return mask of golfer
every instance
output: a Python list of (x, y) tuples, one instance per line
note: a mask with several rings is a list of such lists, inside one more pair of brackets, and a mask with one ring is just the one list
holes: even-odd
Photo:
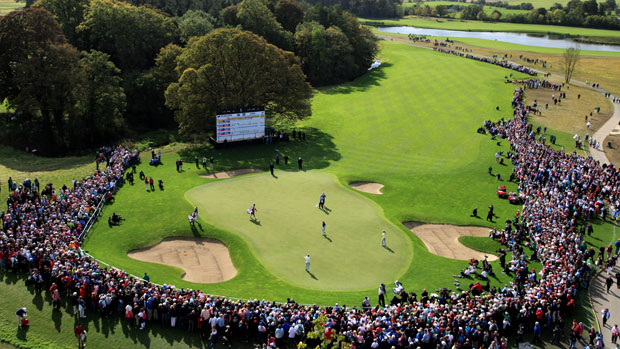
[(254, 203), (250, 209), (250, 219), (252, 219), (256, 220), (256, 213), (257, 209), (255, 204)]
[(310, 269), (310, 256), (308, 253), (305, 257), (305, 270), (306, 272), (310, 272), (309, 267)]
[(326, 222), (324, 221), (322, 221), (322, 237), (326, 237)]
[(323, 191), (320, 196), (319, 201), (318, 208), (320, 209), (324, 209), (324, 205), (326, 197), (325, 193)]
[(385, 248), (386, 246), (387, 248), (386, 237), (386, 231), (384, 230), (382, 230), (382, 233), (381, 246)]

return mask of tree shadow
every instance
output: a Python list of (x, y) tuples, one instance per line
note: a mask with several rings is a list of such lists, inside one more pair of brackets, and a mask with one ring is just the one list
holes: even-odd
[(323, 93), (331, 95), (338, 94), (347, 94), (366, 91), (371, 88), (376, 86), (380, 86), (382, 80), (386, 79), (386, 75), (384, 69), (393, 65), (388, 62), (383, 62), (380, 67), (365, 74), (351, 82), (333, 86), (319, 88), (320, 93)]
[[(219, 169), (233, 169), (246, 168), (263, 169), (265, 163), (272, 161), (273, 154), (277, 152), (283, 157), (287, 155), (291, 160), (288, 165), (279, 166), (281, 170), (290, 171), (300, 171), (295, 160), (302, 156), (304, 169), (321, 169), (327, 167), (332, 162), (340, 160), (341, 155), (338, 151), (331, 135), (313, 127), (295, 128), (297, 131), (306, 132), (306, 140), (292, 139), (287, 142), (277, 142), (270, 144), (256, 143), (227, 148), (215, 149), (210, 145), (200, 145), (186, 148), (178, 152), (182, 159), (192, 159), (196, 156), (202, 157), (208, 155), (214, 157), (215, 166)], [(281, 131), (293, 131), (287, 129)]]
[[(0, 165), (15, 171), (26, 172), (51, 172), (59, 170), (68, 170), (75, 169), (88, 164), (94, 163), (93, 156), (89, 155), (85, 156), (75, 156), (55, 158), (51, 158), (36, 155), (13, 148), (8, 146), (0, 145)], [(25, 173), (23, 178), (13, 178), (14, 180), (26, 178)], [(102, 165), (105, 167), (105, 163)], [(45, 174), (39, 174), (42, 176)]]

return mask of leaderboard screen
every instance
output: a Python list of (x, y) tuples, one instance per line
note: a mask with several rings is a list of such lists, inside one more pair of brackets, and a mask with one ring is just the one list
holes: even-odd
[(220, 143), (226, 141), (228, 142), (260, 138), (265, 135), (265, 110), (261, 107), (255, 108), (246, 108), (219, 110), (216, 116), (216, 142)]

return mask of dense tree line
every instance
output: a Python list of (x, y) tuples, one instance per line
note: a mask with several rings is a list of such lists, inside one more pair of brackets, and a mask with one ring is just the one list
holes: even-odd
[[(295, 0), (258, 0), (198, 2), (187, 1), (51, 0), (39, 0), (31, 8), (0, 17), (0, 100), (6, 100), (13, 114), (9, 123), (4, 118), (0, 134), (5, 142), (37, 149), (42, 153), (57, 154), (69, 152), (73, 149), (94, 146), (124, 136), (128, 131), (180, 126), (181, 132), (206, 131), (215, 126), (197, 127), (196, 119), (204, 121), (203, 113), (214, 113), (215, 109), (265, 105), (270, 115), (288, 118), (308, 116), (310, 92), (306, 81), (316, 85), (332, 84), (352, 79), (366, 72), (377, 52), (376, 38), (352, 14), (335, 6), (300, 4)], [(217, 85), (206, 84), (216, 77), (226, 76), (231, 82), (253, 69), (256, 77), (262, 69), (274, 76), (257, 81), (263, 84), (275, 84), (259, 98), (251, 94), (257, 87), (222, 81)], [(234, 71), (227, 71), (226, 63), (245, 55), (242, 51), (226, 52), (227, 47), (240, 47), (242, 40), (263, 59), (273, 59), (277, 66), (267, 70), (268, 63), (245, 59), (236, 61), (241, 65)], [(223, 47), (210, 50), (200, 61), (216, 71), (210, 71), (188, 58), (201, 45), (213, 47), (214, 42)], [(208, 55), (229, 57), (229, 60), (214, 60)], [(220, 94), (237, 98), (211, 98)], [(237, 28), (234, 32), (216, 29)], [(199, 108), (189, 102), (203, 103)], [(185, 94), (190, 86), (194, 94)], [(233, 41), (221, 40), (227, 35)]]
[[(599, 2), (595, 0), (571, 0), (566, 6), (556, 3), (548, 9), (542, 8), (534, 9), (530, 3), (522, 3), (518, 5), (510, 5), (505, 2), (499, 2), (493, 3), (492, 7), (496, 9), (489, 14), (483, 10), (486, 3), (482, 0), (470, 5), (438, 5), (433, 8), (428, 5), (420, 6), (413, 6), (406, 9), (405, 14), (410, 15), (441, 17), (449, 16), (450, 13), (461, 12), (460, 18), (470, 20), (496, 21), (516, 23), (557, 25), (610, 29), (620, 29), (620, 22), (614, 12), (617, 8), (616, 0), (607, 0)], [(500, 8), (530, 10), (528, 13), (502, 14)]]
[(402, 17), (406, 11), (402, 5), (402, 0), (307, 0), (312, 4), (316, 4), (318, 3), (327, 6), (337, 5), (344, 10), (348, 11), (358, 16), (374, 18), (389, 18)]

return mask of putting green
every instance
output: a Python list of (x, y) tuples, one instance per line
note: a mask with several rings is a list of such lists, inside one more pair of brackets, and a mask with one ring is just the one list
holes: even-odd
[[(309, 288), (325, 290), (354, 290), (371, 288), (387, 279), (396, 279), (404, 273), (410, 265), (413, 254), (411, 243), (404, 232), (386, 220), (380, 207), (370, 200), (340, 184), (334, 176), (316, 171), (302, 172), (289, 172), (279, 171), (276, 179), (268, 173), (243, 177), (202, 185), (187, 191), (184, 197), (200, 208), (200, 218), (216, 226), (238, 234), (247, 240), (257, 257), (274, 275), (293, 284)], [(250, 221), (247, 211), (254, 202), (257, 207), (257, 222)], [(325, 212), (316, 207), (322, 191), (327, 195)], [(388, 249), (381, 247), (381, 230), (387, 230)], [(306, 273), (304, 255), (311, 254), (311, 273)], [(327, 238), (322, 238), (321, 223), (324, 219), (327, 226)]]

